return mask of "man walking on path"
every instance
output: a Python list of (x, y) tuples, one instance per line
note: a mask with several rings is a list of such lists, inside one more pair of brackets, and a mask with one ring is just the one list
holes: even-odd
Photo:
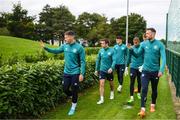
[[(140, 45), (144, 43), (147, 39), (146, 37), (146, 33), (144, 33), (143, 36), (143, 40), (140, 44)], [(141, 66), (143, 65), (139, 66), (139, 70), (142, 74), (142, 70), (143, 66)], [(138, 91), (138, 87), (134, 89), (134, 93), (137, 93)], [(143, 57), (144, 59), (144, 54)]]
[[(72, 96), (72, 105), (68, 115), (73, 115), (75, 111), (77, 104), (78, 96), (79, 82), (83, 81), (85, 73), (85, 51), (83, 47), (78, 43), (76, 42), (75, 37), (75, 33), (72, 31), (68, 31), (64, 33), (66, 43), (62, 45), (58, 48), (54, 48), (56, 49), (46, 47), (42, 41), (41, 42), (41, 47), (42, 47), (47, 51), (54, 54), (63, 53), (64, 51), (64, 56), (65, 62), (63, 80), (63, 89), (66, 94), (70, 97)], [(71, 86), (71, 91), (70, 89)]]
[[(152, 92), (152, 99), (150, 107), (150, 112), (155, 112), (155, 108), (157, 96), (157, 90), (159, 79), (163, 74), (165, 67), (166, 63), (166, 59), (165, 48), (164, 46), (159, 40), (155, 39), (156, 31), (154, 28), (147, 28), (146, 31), (146, 38), (149, 40), (147, 40), (142, 44), (141, 45), (137, 53), (129, 46), (127, 47), (130, 49), (130, 53), (135, 56), (137, 57), (141, 55), (142, 54), (144, 54), (144, 61), (142, 71), (142, 77), (141, 75), (142, 82), (142, 86), (141, 105), (141, 109), (139, 113), (137, 114), (143, 117), (145, 116), (145, 103), (147, 99), (148, 85), (150, 80), (151, 84)], [(161, 61), (161, 66), (160, 64)]]
[(95, 74), (98, 75), (99, 73), (99, 85), (100, 99), (97, 103), (97, 104), (101, 104), (104, 103), (104, 89), (105, 79), (109, 80), (111, 92), (110, 93), (110, 99), (114, 99), (114, 93), (113, 76), (113, 71), (115, 68), (115, 59), (114, 52), (113, 48), (109, 48), (109, 40), (105, 39), (104, 39), (100, 41), (102, 49), (99, 50), (98, 56), (96, 62)]
[[(138, 85), (137, 98), (140, 99), (141, 99), (140, 93), (141, 91), (141, 72), (139, 71), (139, 67), (142, 66), (143, 62), (143, 55), (141, 55), (138, 57), (137, 58), (130, 54), (128, 56), (128, 60), (127, 65), (128, 67), (130, 63), (130, 100), (129, 98), (128, 103), (132, 103), (134, 100), (134, 95), (133, 97), (134, 91), (134, 87), (135, 81), (137, 78)], [(137, 52), (140, 46), (140, 41), (138, 37), (135, 37), (133, 40), (134, 45), (133, 45), (132, 49), (136, 52)]]
[(116, 39), (116, 43), (117, 43), (114, 47), (114, 51), (116, 60), (116, 64), (115, 66), (117, 73), (119, 85), (117, 89), (118, 92), (121, 92), (123, 83), (123, 75), (125, 71), (126, 75), (128, 74), (128, 66), (127, 68), (125, 63), (127, 63), (128, 48), (127, 48), (125, 44), (123, 44), (123, 40), (121, 36), (117, 36)]

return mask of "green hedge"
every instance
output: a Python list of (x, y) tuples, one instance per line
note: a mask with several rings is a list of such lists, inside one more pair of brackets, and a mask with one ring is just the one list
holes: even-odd
[[(37, 51), (36, 53), (32, 54), (25, 54), (20, 56), (19, 54), (15, 52), (11, 54), (10, 58), (9, 56), (8, 58), (7, 55), (5, 59), (3, 55), (0, 55), (0, 67), (4, 65), (11, 65), (19, 63), (17, 62), (33, 63), (37, 63), (39, 61), (45, 61), (49, 59), (62, 60), (64, 59), (64, 54), (52, 54), (48, 53), (43, 50), (41, 51)], [(98, 47), (87, 47), (86, 49), (85, 47), (86, 55), (97, 55), (100, 48)]]
[(86, 49), (85, 47), (86, 55), (97, 55), (99, 50), (102, 48), (99, 47), (87, 47)]
[[(65, 94), (63, 93), (62, 84), (62, 80), (63, 68), (64, 62), (59, 60), (50, 60), (52, 61), (39, 62), (35, 64), (16, 64), (12, 66), (4, 66), (0, 68), (0, 113), (1, 119), (4, 118), (37, 118), (41, 115), (45, 113), (47, 111), (55, 107), (58, 103), (65, 102)], [(97, 79), (94, 75), (95, 61), (94, 57), (88, 58), (87, 56), (87, 64), (86, 71), (88, 74), (87, 73), (85, 79), (80, 85), (80, 90), (82, 90), (91, 86), (97, 83)]]

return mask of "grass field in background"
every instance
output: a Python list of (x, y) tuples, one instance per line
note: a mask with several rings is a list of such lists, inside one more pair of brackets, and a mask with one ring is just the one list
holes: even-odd
[(36, 53), (41, 51), (42, 50), (40, 46), (39, 42), (26, 39), (13, 37), (7, 36), (0, 36), (0, 56), (2, 53), (2, 57), (4, 58), (8, 58), (15, 54), (19, 56), (22, 56), (28, 54), (36, 54)]

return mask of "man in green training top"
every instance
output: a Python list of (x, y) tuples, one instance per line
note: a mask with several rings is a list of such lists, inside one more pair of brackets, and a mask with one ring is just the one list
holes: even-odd
[(97, 103), (97, 104), (101, 104), (104, 103), (104, 89), (105, 79), (109, 81), (110, 85), (111, 92), (110, 93), (110, 99), (114, 99), (114, 93), (113, 76), (113, 71), (115, 68), (115, 61), (114, 52), (113, 48), (109, 48), (109, 40), (105, 39), (104, 39), (100, 41), (102, 49), (99, 50), (98, 56), (96, 62), (95, 74), (98, 75), (99, 73), (99, 85), (100, 99)]
[[(54, 54), (63, 53), (64, 51), (64, 56), (65, 62), (63, 80), (63, 89), (66, 94), (71, 97), (72, 95), (72, 105), (68, 115), (72, 115), (74, 114), (77, 103), (78, 95), (79, 82), (83, 81), (85, 73), (85, 53), (84, 49), (80, 44), (76, 42), (75, 37), (75, 33), (72, 31), (68, 31), (64, 33), (65, 41), (66, 43), (62, 45), (58, 48), (54, 48), (56, 49), (46, 47), (42, 41), (41, 42), (41, 47), (42, 47), (47, 51)], [(70, 89), (71, 86), (71, 91)]]
[[(128, 56), (127, 66), (129, 66), (130, 63), (130, 100), (129, 98), (128, 103), (132, 103), (134, 100), (134, 87), (135, 81), (137, 78), (138, 85), (137, 98), (140, 99), (141, 99), (140, 93), (141, 91), (141, 72), (139, 71), (139, 67), (142, 66), (143, 62), (143, 55), (142, 55), (138, 57), (137, 58), (130, 54)], [(135, 37), (133, 40), (133, 44), (134, 44), (132, 48), (135, 52), (138, 51), (138, 50), (140, 46), (140, 41), (138, 37)]]
[[(137, 57), (143, 54), (144, 56), (144, 61), (143, 65), (141, 78), (142, 82), (142, 86), (141, 105), (141, 109), (139, 113), (138, 114), (142, 117), (146, 116), (145, 115), (145, 103), (147, 99), (148, 86), (149, 82), (151, 82), (152, 92), (152, 99), (150, 108), (150, 112), (155, 112), (155, 108), (157, 96), (157, 88), (159, 80), (159, 76), (160, 78), (163, 74), (165, 67), (166, 63), (166, 59), (165, 48), (164, 46), (159, 40), (155, 39), (156, 30), (153, 28), (147, 28), (146, 31), (146, 38), (149, 39), (142, 43), (138, 51), (136, 53), (129, 45), (128, 48), (130, 48), (130, 53), (135, 56)], [(161, 61), (161, 66), (160, 63), (160, 59)]]
[(123, 79), (124, 71), (126, 76), (128, 73), (128, 68), (126, 64), (127, 63), (128, 49), (126, 45), (124, 43), (123, 45), (123, 40), (121, 36), (117, 36), (116, 39), (116, 43), (117, 43), (114, 47), (114, 51), (116, 62), (115, 68), (117, 72), (117, 74), (119, 85), (117, 89), (118, 92), (121, 92), (122, 91), (123, 81), (124, 77)]

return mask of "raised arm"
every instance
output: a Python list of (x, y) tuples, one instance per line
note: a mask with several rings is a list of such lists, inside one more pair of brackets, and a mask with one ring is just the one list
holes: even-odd
[(140, 55), (144, 53), (144, 49), (143, 45), (140, 45), (140, 46), (137, 52), (135, 52), (131, 47), (129, 50), (130, 54), (136, 57), (136, 58), (140, 56)]
[(46, 47), (42, 40), (40, 40), (40, 46), (47, 51), (51, 53), (57, 54), (60, 53), (64, 52), (64, 45), (63, 45), (58, 48), (50, 48)]

